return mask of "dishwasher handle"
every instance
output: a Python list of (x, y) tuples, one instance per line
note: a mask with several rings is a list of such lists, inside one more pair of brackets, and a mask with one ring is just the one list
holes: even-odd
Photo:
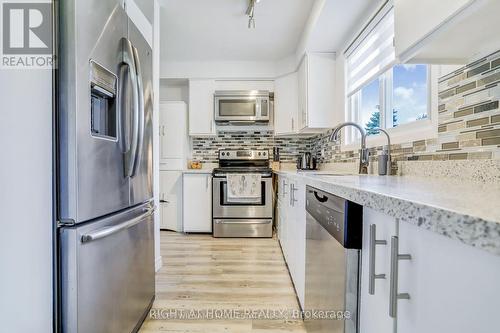
[(144, 213), (130, 220), (120, 224), (108, 227), (103, 228), (91, 233), (82, 235), (81, 240), (82, 243), (86, 243), (107, 237), (129, 228), (141, 222), (145, 218), (153, 214), (154, 210), (154, 207), (146, 209)]
[(328, 196), (324, 195), (320, 197), (317, 191), (313, 191), (313, 193), (315, 197), (319, 202), (324, 203), (328, 201)]

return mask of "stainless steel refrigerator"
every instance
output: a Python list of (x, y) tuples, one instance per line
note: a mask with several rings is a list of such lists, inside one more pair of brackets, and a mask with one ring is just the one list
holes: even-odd
[(68, 0), (59, 2), (58, 132), (58, 164), (59, 282), (61, 328), (64, 333), (131, 332), (137, 330), (154, 300), (154, 259), (152, 155), (152, 50), (142, 34), (128, 17), (119, 0)]

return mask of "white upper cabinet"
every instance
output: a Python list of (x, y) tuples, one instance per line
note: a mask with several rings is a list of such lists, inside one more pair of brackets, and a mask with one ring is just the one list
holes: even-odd
[(274, 109), (275, 124), (274, 127), (276, 135), (286, 135), (296, 133), (298, 126), (298, 76), (297, 72), (295, 72), (279, 78), (275, 80)]
[[(150, 23), (153, 23), (154, 17), (154, 1), (152, 0), (132, 0), (142, 12), (146, 18), (147, 18)], [(130, 2), (130, 1), (131, 0), (127, 1)]]
[(298, 85), (299, 93), (298, 97), (299, 105), (299, 131), (307, 133), (321, 132), (335, 126), (334, 102), (335, 86), (335, 55), (332, 53), (307, 53), (303, 59), (299, 68), (298, 75)]
[(337, 118), (334, 111), (335, 93), (335, 55), (332, 53), (307, 53), (302, 60), (296, 72), (277, 79), (275, 83), (275, 131), (277, 135), (319, 133), (331, 128), (335, 127)]
[(162, 169), (175, 170), (181, 170), (186, 168), (188, 147), (187, 124), (187, 106), (185, 102), (162, 102), (160, 105), (160, 124), (159, 128), (160, 142), (160, 165)]
[(395, 16), (395, 40), (396, 54), (401, 62), (424, 63), (465, 63), (474, 58), (493, 51), (500, 46), (498, 35), (498, 14), (500, 10), (500, 0), (394, 0)]
[(214, 108), (214, 103), (215, 81), (208, 79), (189, 79), (189, 136), (210, 136), (215, 135)]

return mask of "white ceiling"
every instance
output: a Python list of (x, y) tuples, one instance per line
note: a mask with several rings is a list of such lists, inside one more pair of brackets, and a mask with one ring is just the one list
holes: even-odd
[(306, 48), (310, 51), (331, 52), (342, 52), (368, 20), (376, 11), (385, 0), (326, 0), (324, 7), (314, 29), (308, 39)]
[(255, 12), (256, 29), (247, 29), (248, 19), (245, 12), (249, 0), (163, 0), (161, 15), (161, 55), (162, 61), (273, 61), (281, 59), (294, 53), (309, 15), (314, 0), (262, 0), (256, 5)]

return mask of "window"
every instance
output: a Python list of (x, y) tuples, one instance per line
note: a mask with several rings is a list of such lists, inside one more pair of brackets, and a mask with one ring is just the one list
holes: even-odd
[[(387, 2), (374, 16), (345, 52), (346, 64), (346, 92), (348, 103), (347, 120), (358, 123), (365, 128), (368, 135), (378, 134), (377, 128), (390, 129), (403, 126), (407, 129), (409, 125), (416, 134), (420, 129), (415, 126), (418, 121), (429, 118), (430, 93), (429, 76), (430, 71), (427, 65), (413, 64), (396, 64), (394, 44), (394, 10), (391, 2)], [(359, 139), (359, 132), (351, 128), (347, 132), (345, 144), (353, 143)], [(403, 132), (399, 129), (394, 132)], [(427, 124), (430, 122), (421, 122)]]
[(393, 127), (415, 121), (428, 118), (428, 102), (429, 90), (427, 82), (428, 73), (428, 69), (426, 65), (397, 65), (392, 68), (392, 84), (391, 88), (392, 94), (392, 107), (394, 111), (394, 121), (391, 125), (390, 122), (387, 127)]
[[(368, 135), (378, 134), (377, 128), (387, 129), (429, 118), (428, 104), (429, 98), (428, 73), (428, 65), (396, 65), (388, 71), (370, 82), (349, 97), (349, 105), (348, 120), (356, 122), (364, 127)], [(358, 131), (352, 131), (347, 136), (346, 144), (350, 144), (360, 138)]]

